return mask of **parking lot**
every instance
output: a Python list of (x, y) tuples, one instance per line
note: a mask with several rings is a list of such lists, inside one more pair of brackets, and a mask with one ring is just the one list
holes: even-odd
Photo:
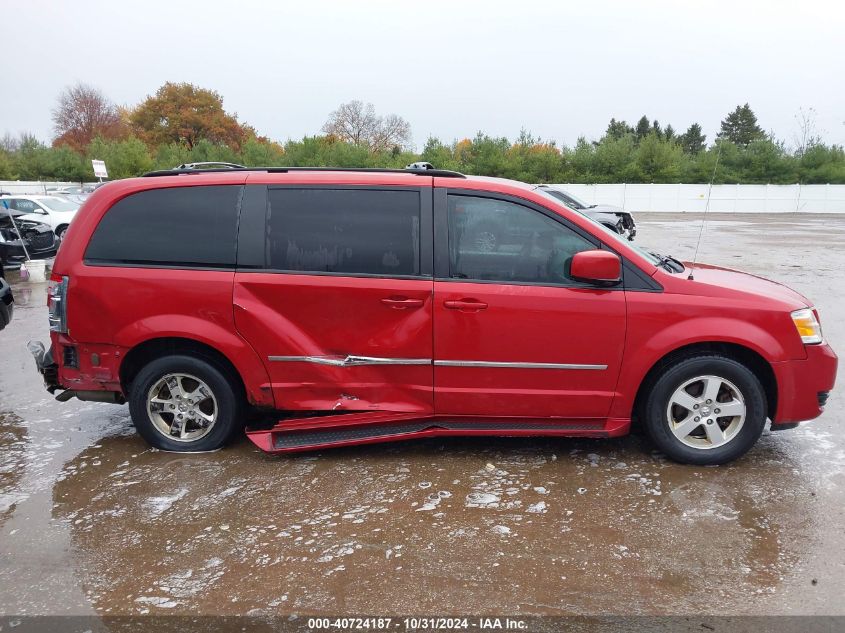
[[(16, 318), (0, 339), (0, 614), (447, 614), (841, 614), (845, 587), (845, 449), (842, 387), (833, 392), (824, 416), (793, 431), (766, 434), (748, 456), (725, 467), (697, 468), (668, 462), (637, 435), (614, 440), (445, 438), (278, 457), (266, 456), (245, 439), (219, 453), (184, 455), (150, 450), (133, 431), (126, 406), (78, 402), (58, 403), (43, 389), (25, 343), (48, 337), (44, 285), (15, 282)], [(821, 216), (710, 215), (698, 260), (733, 267), (783, 282), (817, 302), (826, 338), (841, 355), (845, 349), (845, 216)], [(698, 215), (639, 214), (637, 242), (681, 259), (691, 258), (700, 227)]]

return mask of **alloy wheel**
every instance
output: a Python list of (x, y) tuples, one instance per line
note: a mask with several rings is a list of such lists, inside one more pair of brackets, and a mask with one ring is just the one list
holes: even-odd
[(666, 412), (668, 425), (675, 438), (687, 446), (698, 449), (710, 449), (720, 447), (732, 441), (739, 433), (745, 421), (746, 415), (746, 406), (744, 396), (733, 383), (721, 377), (710, 375), (704, 375), (687, 380), (676, 389), (670, 397)]
[(147, 410), (149, 417), (157, 431), (168, 438), (177, 441), (186, 442), (198, 440), (209, 433), (217, 420), (218, 412), (217, 401), (212, 391), (205, 382), (192, 375), (180, 373), (171, 373), (165, 375), (153, 384), (147, 395)]

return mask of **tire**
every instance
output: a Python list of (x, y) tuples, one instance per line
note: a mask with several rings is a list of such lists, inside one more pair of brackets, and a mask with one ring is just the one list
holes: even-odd
[(744, 365), (730, 358), (714, 354), (689, 357), (680, 360), (665, 369), (652, 383), (641, 411), (644, 428), (658, 449), (677, 462), (698, 465), (715, 465), (727, 463), (744, 455), (756, 442), (763, 431), (767, 415), (766, 399), (764, 389), (755, 374)]
[(172, 355), (153, 360), (140, 370), (129, 388), (129, 403), (132, 420), (139, 434), (151, 445), (159, 449), (176, 452), (191, 452), (215, 450), (225, 446), (243, 426), (245, 405), (240, 388), (224, 369), (206, 360), (186, 355)]
[(59, 226), (55, 232), (56, 237), (59, 242), (63, 241), (64, 238), (67, 231), (68, 227), (67, 225), (61, 225), (63, 226)]

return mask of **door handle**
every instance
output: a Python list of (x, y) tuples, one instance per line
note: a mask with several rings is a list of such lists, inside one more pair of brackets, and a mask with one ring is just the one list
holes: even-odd
[(398, 310), (421, 307), (424, 303), (423, 299), (419, 299), (398, 296), (394, 297), (381, 298), (381, 303), (387, 306)]
[(483, 310), (487, 308), (489, 304), (472, 299), (463, 299), (459, 300), (445, 300), (443, 306), (448, 309), (459, 310), (466, 312), (471, 312)]

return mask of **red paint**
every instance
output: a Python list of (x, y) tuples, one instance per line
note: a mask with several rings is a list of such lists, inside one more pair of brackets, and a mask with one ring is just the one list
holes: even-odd
[(621, 280), (621, 262), (618, 256), (608, 251), (595, 250), (576, 253), (572, 258), (571, 267), (571, 274), (574, 278), (595, 281), (617, 282)]
[[(63, 345), (78, 347), (80, 368), (59, 367), (60, 384), (80, 390), (123, 391), (119, 377), (124, 359), (140, 344), (160, 338), (187, 338), (219, 350), (237, 370), (253, 405), (289, 411), (361, 411), (366, 412), (285, 420), (272, 430), (251, 432), (250, 437), (264, 450), (273, 450), (273, 434), (350, 425), (365, 426), (424, 419), (432, 425), (403, 437), (491, 434), (520, 435), (616, 436), (627, 433), (637, 392), (650, 369), (664, 356), (687, 345), (717, 342), (739, 345), (759, 355), (772, 368), (778, 388), (775, 424), (810, 419), (820, 414), (816, 393), (832, 389), (838, 360), (828, 345), (803, 345), (788, 314), (811, 303), (796, 292), (761, 278), (712, 266), (697, 265), (692, 279), (654, 267), (627, 243), (608, 243), (609, 248), (663, 287), (662, 293), (526, 285), (320, 275), (88, 266), (82, 260), (90, 235), (111, 205), (124, 196), (145, 189), (203, 184), (306, 184), (450, 187), (506, 194), (543, 206), (604, 241), (606, 237), (589, 219), (553, 203), (524, 184), (501, 180), (433, 178), (406, 174), (351, 172), (296, 172), (281, 174), (237, 172), (121, 180), (98, 189), (81, 208), (54, 264), (54, 277), (68, 276), (68, 335), (51, 334), (60, 365)], [(619, 277), (619, 258), (609, 250), (583, 252), (573, 260), (573, 272), (607, 280)], [(290, 360), (273, 362), (269, 357), (315, 356), (341, 358), (350, 356), (435, 360), (435, 364), (335, 366)], [(461, 361), (595, 365), (604, 369), (548, 369), (441, 366), (436, 361)], [(476, 420), (498, 425), (495, 430), (438, 428), (438, 420)], [(519, 429), (519, 421), (553, 421), (555, 429)], [(339, 442), (353, 444), (394, 439), (382, 437)], [(99, 355), (99, 366), (92, 365), (92, 354)]]

